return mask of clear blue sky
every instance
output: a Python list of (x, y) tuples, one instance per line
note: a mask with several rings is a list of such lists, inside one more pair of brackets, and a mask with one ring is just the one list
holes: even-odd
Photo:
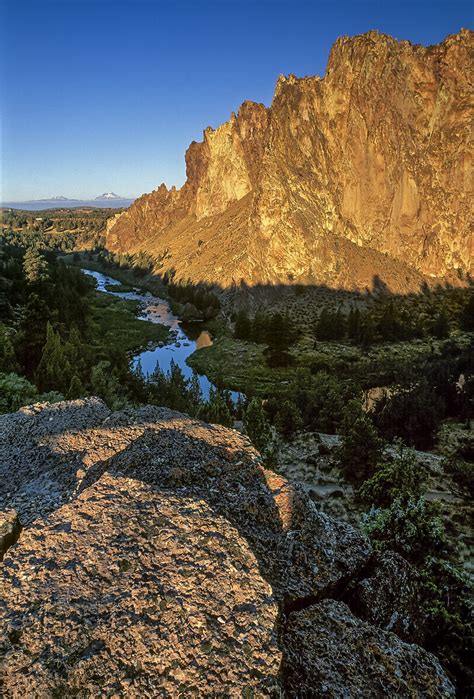
[(86, 199), (110, 190), (126, 196), (153, 190), (161, 183), (181, 185), (184, 179), (184, 152), (191, 140), (200, 140), (204, 127), (220, 125), (246, 98), (270, 104), (275, 83), (279, 73), (301, 75), (324, 74), (330, 47), (337, 37), (377, 29), (399, 38), (426, 45), (439, 42), (448, 34), (473, 25), (472, 2), (461, 0), (338, 1), (236, 0), (201, 0), (168, 2), (157, 0), (2, 0), (1, 5), (1, 90), (3, 121), (3, 201), (11, 201), (62, 195)]

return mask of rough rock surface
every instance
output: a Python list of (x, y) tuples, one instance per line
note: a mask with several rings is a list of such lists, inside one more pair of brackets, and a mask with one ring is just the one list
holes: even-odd
[(93, 399), (28, 407), (12, 415), (0, 416), (0, 478), (7, 493), (0, 501), (0, 509), (14, 506), (24, 524), (47, 514), (95, 481), (105, 472), (140, 480), (155, 488), (204, 499), (245, 536), (279, 597), (315, 595), (343, 584), (360, 571), (372, 552), (367, 540), (349, 525), (335, 521), (320, 513), (301, 489), (263, 468), (259, 455), (244, 436), (216, 425), (207, 425), (179, 413), (151, 406), (112, 414), (100, 400)]
[(378, 278), (396, 292), (418, 287), (424, 276), (452, 278), (473, 271), (472, 184), (472, 157), (470, 145), (472, 116), (473, 32), (464, 29), (435, 46), (422, 47), (375, 32), (338, 40), (332, 48), (324, 77), (279, 77), (270, 109), (247, 101), (229, 121), (216, 129), (205, 129), (203, 143), (192, 143), (186, 155), (187, 181), (180, 190), (161, 188), (137, 200), (107, 231), (108, 248), (134, 252), (143, 248), (158, 258), (157, 271), (175, 270), (177, 277), (211, 281), (226, 287), (245, 281), (250, 284), (282, 283), (325, 284), (333, 288), (366, 288)]
[(80, 696), (200, 696), (212, 694), (268, 693), (275, 684), (281, 658), (274, 629), (278, 611), (270, 586), (260, 576), (257, 563), (248, 545), (238, 532), (201, 500), (154, 492), (144, 483), (107, 474), (70, 504), (62, 507), (45, 522), (38, 520), (25, 532), (15, 551), (4, 559), (3, 600), (6, 607), (4, 685), (5, 696), (71, 696), (80, 689)]
[[(282, 645), (281, 616), (333, 595), (349, 594), (369, 564), (372, 549), (364, 536), (350, 526), (320, 513), (303, 490), (264, 468), (259, 455), (242, 434), (219, 426), (208, 425), (176, 412), (151, 406), (112, 413), (99, 399), (33, 405), (0, 418), (0, 477), (3, 510), (15, 506), (25, 527), (18, 542), (7, 550), (0, 574), (3, 595), (0, 607), (5, 696), (185, 696), (197, 695), (264, 696), (281, 690), (280, 664), (284, 653), (286, 666), (295, 662), (291, 644)], [(417, 648), (397, 645), (398, 667), (411, 678), (409, 664), (419, 657), (438, 671), (435, 660)], [(422, 674), (419, 685), (435, 686)], [(387, 686), (396, 681), (388, 672)]]
[(366, 620), (376, 626), (395, 633), (401, 638), (410, 642), (423, 643), (425, 634), (425, 622), (421, 607), (420, 577), (416, 569), (398, 554), (394, 552), (386, 552), (382, 554), (376, 554), (365, 577), (358, 583), (348, 601), (351, 608), (357, 616)]
[(289, 618), (283, 639), (285, 689), (288, 697), (387, 697), (409, 698), (416, 697), (430, 699), (455, 696), (454, 688), (433, 656), (418, 646), (404, 643), (395, 634), (377, 629), (353, 616), (345, 603), (330, 600), (325, 600), (301, 611), (292, 613)]
[(66, 404), (38, 404), (26, 407), (12, 415), (0, 415), (0, 511), (12, 507), (18, 512), (22, 524), (26, 525), (33, 519), (52, 511), (69, 498), (81, 481), (90, 462), (90, 457), (87, 452), (94, 452), (94, 459), (103, 459), (115, 452), (104, 439), (99, 442), (96, 449), (89, 435), (92, 428), (101, 424), (111, 412), (101, 400), (92, 398), (86, 401), (71, 401)]
[(265, 471), (265, 478), (273, 498), (277, 506), (281, 525), (286, 534), (283, 550), (282, 585), (287, 606), (307, 598), (315, 598), (340, 594), (360, 572), (368, 561), (371, 551), (367, 541), (358, 535), (353, 527), (341, 521), (335, 520), (318, 510), (307, 494), (299, 485), (291, 484), (284, 478), (269, 471)]

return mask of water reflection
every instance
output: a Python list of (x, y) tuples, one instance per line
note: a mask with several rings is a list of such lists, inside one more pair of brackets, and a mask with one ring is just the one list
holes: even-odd
[[(141, 309), (138, 318), (149, 322), (160, 323), (171, 329), (170, 340), (168, 344), (144, 350), (132, 358), (132, 365), (136, 366), (140, 361), (144, 375), (150, 375), (155, 369), (157, 362), (162, 370), (169, 371), (172, 360), (178, 364), (186, 378), (191, 378), (194, 372), (185, 361), (195, 350), (212, 345), (212, 338), (209, 332), (202, 327), (202, 323), (186, 324), (181, 324), (178, 318), (173, 314), (167, 301), (154, 296), (148, 292), (141, 293), (137, 288), (129, 292), (115, 291), (105, 288), (121, 285), (119, 281), (101, 273), (86, 269), (81, 269), (84, 273), (94, 278), (97, 283), (97, 290), (106, 293), (123, 298), (141, 302)], [(212, 384), (205, 375), (198, 375), (201, 390), (204, 398), (208, 398)], [(237, 400), (239, 394), (231, 391), (233, 399)]]

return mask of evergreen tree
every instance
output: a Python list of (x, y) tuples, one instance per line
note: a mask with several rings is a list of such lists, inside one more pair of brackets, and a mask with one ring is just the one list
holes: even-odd
[(364, 314), (360, 329), (360, 338), (359, 342), (363, 347), (367, 347), (372, 344), (373, 344), (376, 338), (376, 328), (375, 321), (369, 313)]
[(399, 441), (397, 455), (385, 463), (381, 464), (370, 478), (363, 483), (358, 492), (358, 499), (368, 505), (379, 507), (389, 507), (396, 498), (404, 504), (411, 498), (418, 498), (422, 495), (428, 474), (427, 468), (417, 462), (414, 452), (410, 449), (404, 448), (403, 443)]
[(362, 408), (360, 401), (354, 399), (349, 402), (344, 410), (341, 431), (342, 442), (338, 450), (339, 464), (345, 479), (352, 483), (357, 487), (364, 481), (373, 475), (382, 456), (383, 450), (383, 443), (371, 421)]
[(48, 276), (48, 264), (37, 248), (31, 247), (25, 253), (23, 264), (23, 268), (26, 280), (32, 284), (46, 280)]
[(115, 409), (123, 408), (127, 405), (127, 401), (121, 388), (117, 378), (111, 367), (110, 362), (103, 360), (93, 367), (91, 373), (91, 394), (97, 396), (104, 400), (110, 408)]
[(19, 367), (12, 342), (10, 338), (10, 333), (4, 325), (0, 324), (0, 372), (4, 372), (6, 373), (19, 371)]
[(42, 355), (37, 371), (37, 383), (41, 391), (54, 390), (58, 390), (63, 393), (67, 393), (72, 377), (72, 373), (70, 364), (64, 352), (59, 333), (55, 332), (49, 321), (47, 325), (46, 340)]
[(253, 320), (253, 329), (252, 338), (254, 342), (259, 343), (265, 343), (267, 335), (267, 318), (261, 310), (257, 310)]
[(266, 323), (266, 343), (273, 349), (279, 351), (284, 351), (288, 349), (291, 344), (295, 341), (297, 334), (289, 316), (277, 313), (269, 317)]
[(375, 423), (383, 436), (388, 439), (399, 437), (407, 444), (421, 450), (429, 449), (433, 446), (434, 435), (445, 410), (444, 402), (424, 377), (418, 382), (413, 384), (407, 388), (401, 388), (390, 396), (385, 396), (375, 405), (373, 413)]
[(24, 405), (30, 404), (38, 401), (38, 395), (37, 388), (24, 377), (20, 376), (12, 372), (10, 373), (0, 373), (0, 413), (14, 412)]
[(362, 516), (361, 525), (378, 551), (388, 548), (397, 552), (408, 560), (416, 564), (430, 555), (436, 555), (444, 549), (446, 543), (444, 526), (440, 514), (440, 502), (430, 502), (422, 497), (411, 497), (405, 500), (396, 497), (387, 508), (373, 508)]
[(321, 312), (317, 322), (315, 332), (317, 340), (324, 341), (340, 340), (344, 338), (346, 331), (346, 320), (344, 315), (339, 309), (335, 312), (333, 312), (324, 307)]
[(188, 383), (183, 372), (177, 363), (171, 360), (170, 365), (168, 384), (169, 395), (168, 393), (169, 407), (186, 412), (188, 392)]
[(474, 292), (471, 291), (470, 296), (462, 311), (460, 319), (460, 324), (462, 329), (466, 331), (474, 331)]
[(432, 333), (436, 338), (441, 339), (446, 339), (449, 335), (449, 321), (447, 312), (444, 306), (439, 312), (435, 318), (433, 322), (432, 329)]
[(345, 316), (339, 308), (333, 317), (333, 325), (334, 323), (333, 332), (333, 340), (343, 340), (346, 334), (347, 324)]
[(252, 333), (252, 324), (247, 314), (243, 309), (237, 313), (235, 324), (234, 334), (237, 339), (247, 340), (251, 339)]
[(188, 385), (188, 396), (189, 408), (188, 412), (192, 414), (196, 414), (202, 402), (202, 393), (198, 375), (193, 371), (192, 377)]
[(377, 329), (382, 339), (386, 341), (393, 341), (400, 338), (400, 327), (396, 310), (393, 302), (391, 301), (385, 304), (382, 315), (378, 323)]
[(361, 340), (361, 316), (359, 308), (352, 308), (349, 314), (347, 326), (347, 330), (349, 339), (358, 344)]
[(316, 323), (315, 334), (317, 340), (322, 341), (332, 339), (331, 316), (328, 310), (324, 307), (321, 312)]
[(251, 441), (258, 451), (264, 453), (267, 449), (269, 444), (271, 433), (270, 426), (266, 417), (261, 400), (257, 398), (252, 398), (243, 412), (243, 421), (245, 430)]
[(203, 420), (215, 424), (220, 424), (229, 427), (232, 425), (233, 419), (228, 403), (225, 392), (217, 388), (211, 387), (208, 401), (201, 406), (198, 412), (198, 417)]
[(76, 399), (81, 398), (87, 394), (80, 380), (76, 374), (73, 375), (69, 388), (66, 394), (68, 399)]
[(14, 345), (17, 357), (27, 376), (31, 378), (35, 371), (41, 358), (43, 348), (46, 338), (46, 328), (48, 320), (51, 316), (50, 309), (44, 300), (37, 293), (33, 293), (28, 296), (26, 304), (23, 310), (23, 316), (21, 320), (18, 334), (16, 335)]
[(290, 439), (303, 427), (303, 422), (297, 406), (292, 400), (286, 400), (281, 405), (276, 414), (274, 424), (278, 432), (288, 439)]

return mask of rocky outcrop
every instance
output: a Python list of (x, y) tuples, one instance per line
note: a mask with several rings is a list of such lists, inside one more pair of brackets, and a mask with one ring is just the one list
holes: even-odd
[(353, 616), (345, 603), (330, 600), (322, 602), (290, 615), (283, 639), (285, 688), (288, 697), (312, 696), (317, 697), (397, 697), (402, 698), (417, 697), (431, 699), (455, 696), (454, 688), (434, 656), (417, 646), (404, 643), (395, 634), (379, 630)]
[(242, 434), (214, 425), (210, 426), (176, 412), (151, 406), (112, 414), (101, 400), (93, 399), (38, 405), (0, 418), (0, 478), (7, 486), (7, 495), (0, 502), (0, 509), (14, 506), (24, 524), (49, 514), (98, 480), (105, 472), (141, 481), (154, 488), (206, 501), (219, 516), (223, 516), (246, 538), (273, 588), (276, 598), (318, 596), (336, 587), (341, 588), (363, 568), (372, 552), (368, 540), (349, 525), (334, 521), (318, 511), (303, 490), (263, 468), (261, 457)]
[(473, 32), (464, 29), (437, 45), (425, 48), (375, 32), (338, 40), (331, 50), (325, 77), (279, 77), (271, 108), (248, 102), (219, 129), (205, 129), (203, 143), (192, 143), (186, 155), (187, 181), (180, 190), (161, 188), (137, 200), (111, 227), (106, 242), (111, 249), (134, 252), (144, 249), (157, 257), (157, 271), (175, 270), (177, 277), (215, 282), (221, 285), (280, 283), (326, 284), (331, 287), (364, 288), (379, 278), (396, 292), (418, 287), (425, 276), (454, 278), (473, 272), (472, 191), (472, 160), (471, 153)]
[(104, 474), (97, 483), (86, 489), (77, 499), (59, 509), (47, 521), (37, 520), (24, 534), (14, 554), (5, 561), (2, 590), (6, 613), (5, 696), (136, 696), (145, 697), (251, 693), (269, 694), (277, 679), (281, 656), (274, 631), (278, 610), (269, 585), (262, 579), (254, 556), (239, 532), (202, 500), (160, 492), (139, 481)]
[(427, 621), (423, 613), (420, 576), (415, 567), (396, 553), (391, 551), (380, 554), (376, 554), (371, 562), (370, 567), (350, 595), (348, 602), (352, 610), (358, 616), (383, 629), (394, 632), (402, 639), (410, 642), (423, 643), (425, 639)]
[[(264, 140), (268, 119), (268, 110), (261, 104), (244, 101), (237, 115), (232, 114), (230, 120), (215, 130), (209, 127), (204, 131), (202, 143), (193, 142), (186, 153), (186, 182), (179, 191), (173, 186), (169, 191), (164, 183), (155, 191), (139, 198), (129, 210), (112, 223), (106, 234), (107, 246), (111, 249), (131, 250), (144, 249), (157, 255), (164, 268), (172, 269), (175, 263), (176, 246), (188, 239), (190, 230), (196, 222), (222, 213), (255, 189), (257, 182), (263, 154)], [(193, 253), (199, 239), (197, 236), (192, 247)], [(179, 230), (181, 241), (173, 240)]]
[[(98, 398), (53, 404), (37, 404), (0, 417), (0, 474), (3, 510), (14, 506), (25, 526), (18, 541), (8, 548), (0, 571), (2, 594), (0, 617), (4, 696), (142, 696), (215, 695), (264, 696), (306, 688), (301, 684), (293, 622), (330, 596), (350, 596), (372, 560), (370, 544), (360, 532), (319, 512), (303, 490), (264, 468), (259, 455), (242, 434), (214, 425), (207, 425), (182, 414), (151, 406), (112, 413)], [(352, 637), (373, 635), (385, 653), (396, 646), (396, 665), (386, 667), (385, 688), (397, 682), (437, 691), (429, 696), (449, 696), (449, 683), (433, 657), (353, 617), (336, 628), (329, 614), (328, 630), (356, 665), (367, 660), (345, 636), (350, 625)], [(319, 678), (331, 666), (317, 662), (306, 670)], [(410, 666), (419, 661), (423, 672), (415, 684)], [(360, 685), (377, 692), (379, 674)], [(316, 624), (307, 639), (308, 648), (313, 648)], [(425, 666), (434, 676), (423, 675)]]

